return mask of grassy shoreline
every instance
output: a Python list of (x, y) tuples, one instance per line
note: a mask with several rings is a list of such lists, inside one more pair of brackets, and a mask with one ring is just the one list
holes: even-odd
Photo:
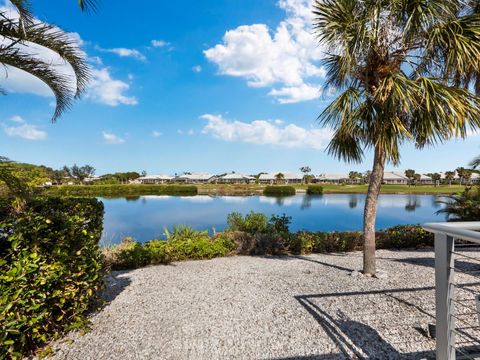
[[(219, 184), (175, 185), (140, 185), (128, 184), (126, 185), (72, 185), (54, 186), (42, 189), (43, 194), (49, 196), (76, 196), (109, 197), (137, 196), (148, 195), (161, 195), (184, 196), (201, 195), (224, 196), (237, 196), (262, 195), (266, 185), (256, 184), (243, 184), (239, 185)], [(408, 186), (406, 185), (383, 185), (381, 193), (386, 194), (428, 194), (445, 195), (458, 193), (464, 190), (466, 186), (454, 185), (450, 186), (446, 185), (437, 186), (429, 185)], [(368, 185), (346, 185), (322, 184), (324, 194), (362, 194), (367, 192)], [(306, 193), (307, 185), (298, 185), (292, 185), (298, 193)]]

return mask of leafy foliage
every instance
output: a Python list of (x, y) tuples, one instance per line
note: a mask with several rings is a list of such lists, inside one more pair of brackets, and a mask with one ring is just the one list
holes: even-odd
[(280, 186), (276, 185), (278, 186), (266, 186), (263, 192), (264, 196), (288, 196), (295, 195), (296, 191), (294, 187), (290, 186)]
[(306, 193), (309, 195), (319, 195), (323, 194), (323, 186), (319, 185), (309, 185), (307, 188)]
[(449, 196), (447, 200), (438, 201), (446, 206), (442, 209), (438, 213), (446, 213), (450, 221), (480, 221), (480, 187), (476, 187), (474, 188), (468, 188), (463, 192), (459, 194)]
[(60, 335), (64, 331), (82, 326), (85, 322), (85, 315), (102, 284), (103, 258), (98, 243), (101, 237), (103, 216), (103, 204), (94, 199), (62, 199), (51, 198), (29, 200), (22, 213), (18, 214), (9, 211), (8, 201), (4, 200), (0, 209), (0, 310), (0, 358), (19, 358), (49, 340)]

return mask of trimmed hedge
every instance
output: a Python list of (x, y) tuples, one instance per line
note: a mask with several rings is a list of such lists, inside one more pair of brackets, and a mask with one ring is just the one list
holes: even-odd
[(85, 314), (95, 299), (95, 295), (102, 285), (103, 256), (98, 244), (102, 233), (103, 215), (103, 204), (95, 199), (42, 198), (29, 200), (20, 214), (12, 213), (7, 202), (0, 205), (0, 226), (0, 358), (19, 358), (68, 330), (85, 325)]
[(308, 185), (306, 192), (309, 195), (319, 195), (323, 194), (323, 186), (319, 185)]
[(294, 187), (290, 186), (266, 186), (264, 190), (263, 189), (263, 194), (266, 196), (288, 196), (295, 195), (296, 191)]
[(51, 196), (85, 196), (100, 197), (123, 196), (158, 195), (182, 195), (189, 196), (198, 194), (198, 189), (196, 186), (188, 185), (160, 185), (122, 184), (115, 184), (111, 185), (70, 185), (54, 186), (44, 189), (44, 194)]

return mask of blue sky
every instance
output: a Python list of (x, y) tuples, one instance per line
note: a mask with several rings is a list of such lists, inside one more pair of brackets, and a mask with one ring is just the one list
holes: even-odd
[[(319, 64), (322, 53), (310, 33), (308, 0), (222, 0), (169, 2), (144, 0), (135, 5), (126, 1), (102, 0), (98, 12), (94, 14), (83, 14), (77, 9), (75, 0), (51, 0), (47, 2), (33, 1), (35, 14), (41, 20), (55, 24), (70, 32), (81, 44), (92, 67), (93, 75), (89, 90), (56, 124), (51, 123), (53, 96), (37, 80), (13, 70), (0, 74), (0, 84), (8, 90), (8, 96), (0, 96), (0, 134), (1, 154), (18, 161), (47, 165), (56, 168), (75, 163), (93, 165), (99, 174), (112, 171), (145, 170), (149, 173), (172, 173), (203, 171), (217, 173), (232, 171), (251, 173), (263, 171), (296, 171), (300, 166), (308, 165), (317, 173), (370, 169), (371, 153), (362, 164), (345, 164), (329, 156), (324, 150), (331, 134), (328, 129), (321, 129), (316, 121), (317, 116), (333, 97), (329, 94), (320, 95), (325, 73)], [(465, 165), (480, 152), (479, 137), (474, 135), (465, 140), (455, 140), (439, 146), (420, 151), (408, 144), (403, 147), (401, 169), (412, 168), (423, 172), (448, 170)], [(58, 63), (58, 68), (68, 73), (68, 67)], [(51, 56), (56, 63), (53, 55), (39, 50), (40, 56)]]

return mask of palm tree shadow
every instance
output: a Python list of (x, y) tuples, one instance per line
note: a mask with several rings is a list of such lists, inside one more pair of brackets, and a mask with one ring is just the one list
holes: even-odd
[(412, 352), (407, 354), (401, 353), (397, 350), (388, 342), (373, 328), (368, 325), (350, 318), (341, 311), (337, 311), (334, 316), (323, 309), (313, 301), (313, 299), (334, 296), (352, 296), (366, 294), (381, 294), (392, 295), (388, 292), (406, 292), (434, 289), (430, 287), (428, 288), (402, 289), (394, 289), (382, 291), (357, 292), (334, 294), (300, 295), (294, 297), (300, 304), (318, 323), (329, 337), (337, 346), (340, 354), (311, 356), (307, 357), (298, 357), (298, 359), (350, 359), (354, 358), (383, 359), (435, 359), (435, 351), (424, 351)]

